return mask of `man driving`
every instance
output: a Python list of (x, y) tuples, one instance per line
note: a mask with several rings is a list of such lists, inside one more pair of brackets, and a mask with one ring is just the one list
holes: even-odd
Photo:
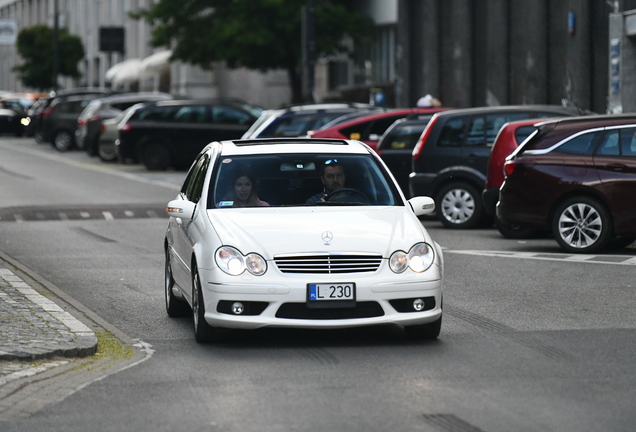
[(306, 204), (315, 204), (318, 202), (324, 202), (327, 195), (335, 190), (345, 187), (346, 176), (343, 167), (336, 158), (328, 160), (322, 165), (321, 170), (320, 178), (323, 184), (324, 191), (317, 194), (309, 198), (306, 202)]

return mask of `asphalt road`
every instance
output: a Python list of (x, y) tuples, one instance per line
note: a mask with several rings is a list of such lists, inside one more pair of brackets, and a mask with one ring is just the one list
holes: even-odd
[[(0, 250), (25, 264), (121, 331), (152, 346), (154, 353), (147, 361), (89, 383), (69, 383), (64, 398), (25, 418), (11, 418), (0, 423), (0, 431), (159, 431), (450, 431), (454, 432), (563, 431), (633, 431), (636, 418), (636, 337), (635, 291), (636, 249), (613, 251), (597, 256), (574, 256), (562, 253), (553, 239), (505, 240), (492, 228), (460, 231), (445, 230), (435, 220), (423, 222), (445, 250), (446, 271), (442, 335), (434, 342), (407, 342), (401, 328), (388, 326), (341, 331), (264, 330), (232, 333), (228, 343), (201, 346), (193, 340), (191, 318), (169, 319), (163, 306), (163, 265), (162, 242), (166, 221), (156, 211), (176, 195), (185, 172), (149, 173), (137, 165), (106, 165), (79, 152), (61, 153), (27, 139), (0, 137)], [(64, 386), (64, 375), (54, 378)]]

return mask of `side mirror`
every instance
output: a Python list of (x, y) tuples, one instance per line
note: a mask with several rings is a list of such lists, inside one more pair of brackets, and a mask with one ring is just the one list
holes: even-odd
[(169, 202), (166, 208), (166, 211), (170, 217), (180, 218), (182, 219), (191, 220), (193, 216), (196, 204), (190, 201), (182, 200), (174, 200)]
[(414, 197), (408, 200), (409, 203), (416, 216), (426, 215), (434, 212), (435, 208), (435, 203), (433, 199), (429, 197), (421, 196), (417, 196), (419, 197)]

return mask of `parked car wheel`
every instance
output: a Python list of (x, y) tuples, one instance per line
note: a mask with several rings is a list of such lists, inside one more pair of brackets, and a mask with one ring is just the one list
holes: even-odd
[(446, 228), (472, 228), (478, 225), (482, 219), (483, 211), (480, 199), (480, 195), (476, 188), (469, 184), (464, 182), (455, 182), (447, 185), (438, 193), (436, 201), (438, 218)]
[(53, 138), (53, 145), (58, 151), (63, 152), (67, 151), (73, 147), (74, 142), (72, 134), (66, 130), (62, 130), (57, 132)]
[(611, 225), (609, 213), (599, 201), (588, 197), (580, 196), (567, 199), (556, 208), (552, 223), (553, 235), (561, 247), (567, 251), (577, 253), (596, 253), (606, 247), (610, 239)]
[(117, 155), (115, 151), (115, 147), (113, 143), (100, 143), (98, 147), (98, 155), (101, 160), (105, 162), (111, 162), (117, 160)]
[(192, 309), (193, 315), (195, 340), (200, 343), (213, 342), (220, 340), (220, 329), (210, 326), (205, 319), (205, 305), (203, 297), (200, 279), (196, 265), (192, 265), (192, 271), (193, 275), (192, 280)]
[(173, 292), (174, 283), (169, 254), (166, 249), (165, 256), (165, 294), (166, 310), (169, 317), (180, 317), (187, 316), (190, 312), (189, 304), (183, 300), (176, 297)]
[(162, 143), (154, 142), (155, 143), (150, 143), (143, 148), (140, 160), (145, 165), (148, 170), (155, 171), (162, 171), (167, 169), (171, 163), (171, 155), (167, 146)]
[(437, 339), (441, 331), (442, 317), (439, 318), (439, 319), (433, 322), (425, 324), (412, 326), (405, 326), (405, 332), (406, 336), (410, 339), (425, 340)]
[(495, 216), (494, 220), (496, 227), (503, 237), (510, 239), (524, 239), (536, 237), (539, 233), (534, 229), (532, 228), (509, 224), (505, 223)]

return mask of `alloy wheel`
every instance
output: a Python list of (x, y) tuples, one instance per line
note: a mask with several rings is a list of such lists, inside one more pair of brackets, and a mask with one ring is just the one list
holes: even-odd
[(572, 247), (578, 249), (592, 246), (598, 241), (603, 231), (603, 222), (600, 214), (595, 208), (585, 203), (576, 203), (569, 206), (560, 214), (558, 224), (559, 236), (568, 244)]
[(54, 144), (55, 148), (59, 151), (64, 152), (70, 149), (73, 143), (72, 137), (70, 133), (66, 131), (60, 131), (55, 135), (54, 140)]
[(199, 328), (199, 297), (200, 283), (198, 273), (195, 268), (193, 270), (194, 271), (193, 282), (192, 307), (193, 314), (195, 334)]

